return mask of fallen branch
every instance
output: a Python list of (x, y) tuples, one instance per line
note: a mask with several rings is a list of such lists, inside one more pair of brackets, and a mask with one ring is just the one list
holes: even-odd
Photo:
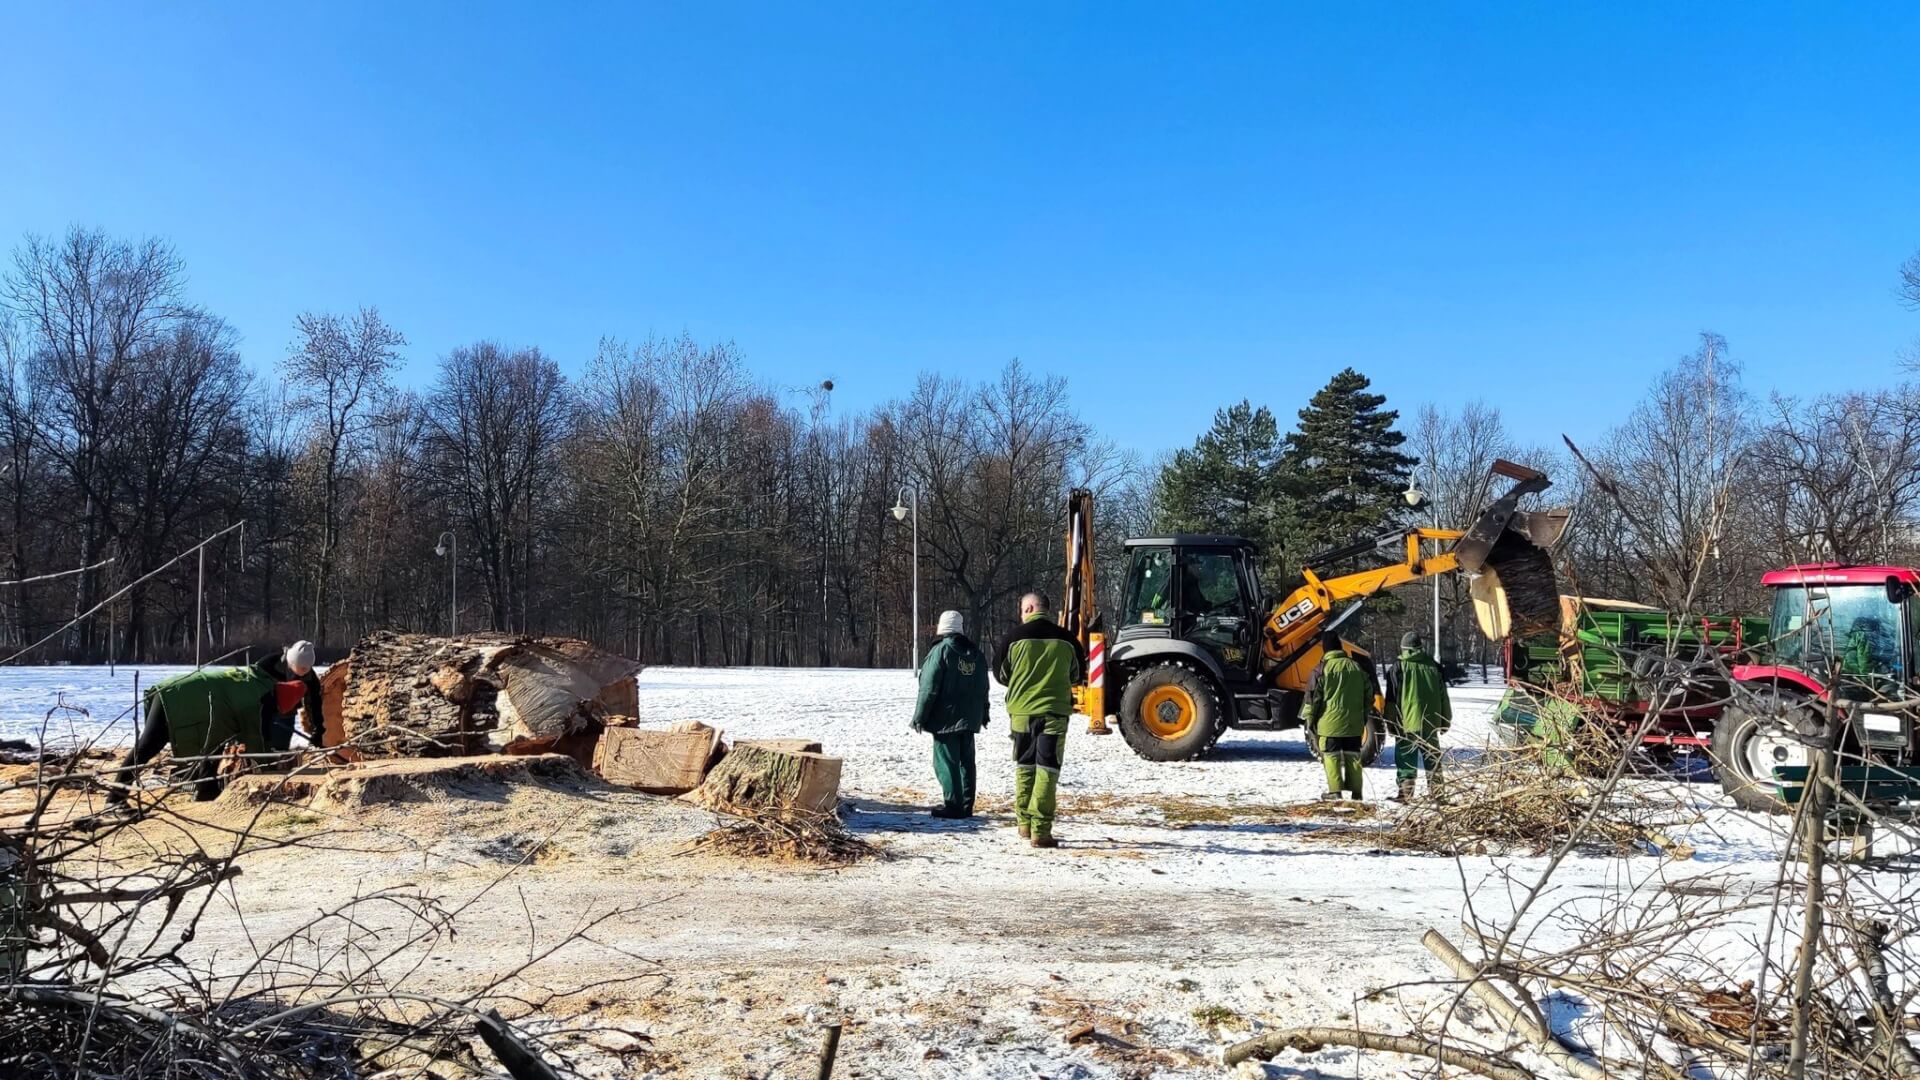
[(1306, 1053), (1316, 1052), (1329, 1044), (1426, 1057), (1442, 1064), (1462, 1069), (1497, 1080), (1537, 1080), (1535, 1072), (1488, 1055), (1423, 1037), (1399, 1036), (1357, 1029), (1314, 1026), (1276, 1030), (1229, 1046), (1224, 1052), (1224, 1065), (1231, 1067), (1250, 1059), (1268, 1060), (1287, 1048)]
[(1586, 1060), (1572, 1047), (1561, 1041), (1559, 1036), (1533, 1016), (1522, 1012), (1473, 964), (1436, 930), (1428, 929), (1421, 943), (1459, 978), (1466, 981), (1466, 987), (1502, 1020), (1526, 1037), (1544, 1055), (1581, 1080), (1608, 1080), (1609, 1074), (1603, 1069)]

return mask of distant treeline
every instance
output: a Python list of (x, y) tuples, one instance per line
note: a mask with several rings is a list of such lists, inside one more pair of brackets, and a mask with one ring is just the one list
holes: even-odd
[[(5, 578), (10, 582), (113, 560), (93, 571), (0, 589), (0, 640), (7, 654), (40, 639), (222, 527), (246, 524), (207, 548), (205, 607), (196, 607), (197, 559), (183, 559), (57, 636), (28, 660), (146, 661), (193, 656), (197, 609), (203, 655), (304, 636), (337, 653), (372, 629), (492, 629), (581, 636), (659, 664), (902, 665), (911, 649), (912, 524), (891, 511), (918, 508), (922, 636), (942, 608), (960, 608), (989, 644), (1012, 626), (1017, 596), (1031, 588), (1059, 591), (1065, 492), (1080, 485), (1096, 490), (1105, 586), (1118, 588), (1122, 536), (1172, 528), (1241, 532), (1263, 541), (1277, 587), (1310, 551), (1433, 513), (1457, 525), (1488, 495), (1487, 465), (1502, 455), (1545, 467), (1580, 508), (1567, 547), (1581, 592), (1713, 608), (1753, 606), (1764, 567), (1803, 558), (1911, 559), (1920, 459), (1920, 393), (1903, 384), (1863, 393), (1754, 400), (1720, 339), (1711, 335), (1655, 383), (1638, 407), (1576, 464), (1565, 449), (1515, 447), (1491, 405), (1419, 410), (1407, 426), (1357, 370), (1337, 372), (1284, 433), (1266, 408), (1227, 406), (1192, 448), (1148, 464), (1119, 451), (1074, 410), (1066, 382), (1009, 361), (988, 377), (921, 374), (906, 397), (853, 417), (832, 409), (830, 384), (783, 388), (752, 377), (730, 342), (605, 340), (572, 380), (536, 345), (483, 340), (446, 352), (425, 388), (395, 385), (408, 341), (374, 309), (297, 316), (285, 354), (244, 361), (232, 327), (185, 293), (184, 263), (171, 246), (76, 229), (59, 238), (25, 237), (0, 281)], [(1366, 632), (1377, 639), (1430, 619), (1430, 590), (1415, 588), (1377, 609)], [(1464, 582), (1443, 585), (1442, 613), (1465, 642)], [(1401, 494), (1412, 480), (1435, 507), (1412, 515)], [(1221, 373), (1221, 398), (1240, 399), (1253, 387)]]

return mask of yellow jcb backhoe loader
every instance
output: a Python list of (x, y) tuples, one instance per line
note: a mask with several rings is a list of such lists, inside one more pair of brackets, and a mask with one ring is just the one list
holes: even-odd
[[(1088, 717), (1090, 733), (1105, 734), (1112, 719), (1132, 749), (1150, 760), (1186, 760), (1204, 756), (1227, 728), (1278, 730), (1296, 727), (1308, 679), (1323, 657), (1319, 637), (1351, 616), (1368, 596), (1431, 576), (1461, 570), (1469, 573), (1477, 620), (1489, 638), (1504, 638), (1514, 626), (1553, 625), (1560, 614), (1549, 548), (1558, 540), (1568, 521), (1568, 511), (1520, 512), (1519, 499), (1551, 486), (1544, 473), (1502, 460), (1492, 470), (1516, 482), (1465, 530), (1411, 527), (1319, 554), (1306, 561), (1300, 587), (1271, 607), (1262, 598), (1254, 544), (1237, 536), (1180, 534), (1126, 540), (1129, 564), (1111, 636), (1099, 607), (1094, 577), (1093, 498), (1084, 488), (1070, 494), (1062, 625), (1088, 651), (1088, 679), (1075, 690), (1076, 711)], [(1399, 559), (1372, 569), (1335, 575), (1317, 569), (1391, 549)], [(1371, 761), (1384, 742), (1385, 728), (1376, 716), (1363, 745), (1363, 760)], [(1348, 641), (1343, 648), (1371, 674), (1374, 666), (1366, 651)]]

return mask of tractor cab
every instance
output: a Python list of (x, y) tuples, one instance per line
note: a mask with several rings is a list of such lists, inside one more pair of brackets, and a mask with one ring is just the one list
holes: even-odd
[(1177, 534), (1160, 537), (1126, 540), (1130, 562), (1121, 603), (1116, 644), (1170, 639), (1210, 658), (1231, 682), (1256, 682), (1260, 626), (1265, 612), (1259, 588), (1255, 544), (1242, 538), (1213, 534)]
[(1790, 567), (1764, 575), (1763, 584), (1774, 590), (1770, 638), (1773, 665), (1801, 673), (1823, 687), (1837, 673), (1836, 695), (1847, 700), (1900, 699), (1915, 682), (1915, 648), (1920, 626), (1920, 605), (1914, 597), (1920, 574), (1909, 568), (1816, 564)]

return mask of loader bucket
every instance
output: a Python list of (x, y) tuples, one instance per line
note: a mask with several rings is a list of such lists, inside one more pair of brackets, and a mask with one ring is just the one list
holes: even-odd
[(1496, 462), (1492, 471), (1517, 481), (1508, 492), (1489, 506), (1452, 549), (1461, 569), (1471, 575), (1470, 590), (1478, 624), (1487, 638), (1498, 641), (1517, 631), (1523, 633), (1559, 626), (1559, 591), (1548, 549), (1563, 536), (1571, 514), (1566, 508), (1524, 514), (1516, 509), (1521, 497), (1545, 490), (1551, 483), (1543, 473), (1503, 460)]

